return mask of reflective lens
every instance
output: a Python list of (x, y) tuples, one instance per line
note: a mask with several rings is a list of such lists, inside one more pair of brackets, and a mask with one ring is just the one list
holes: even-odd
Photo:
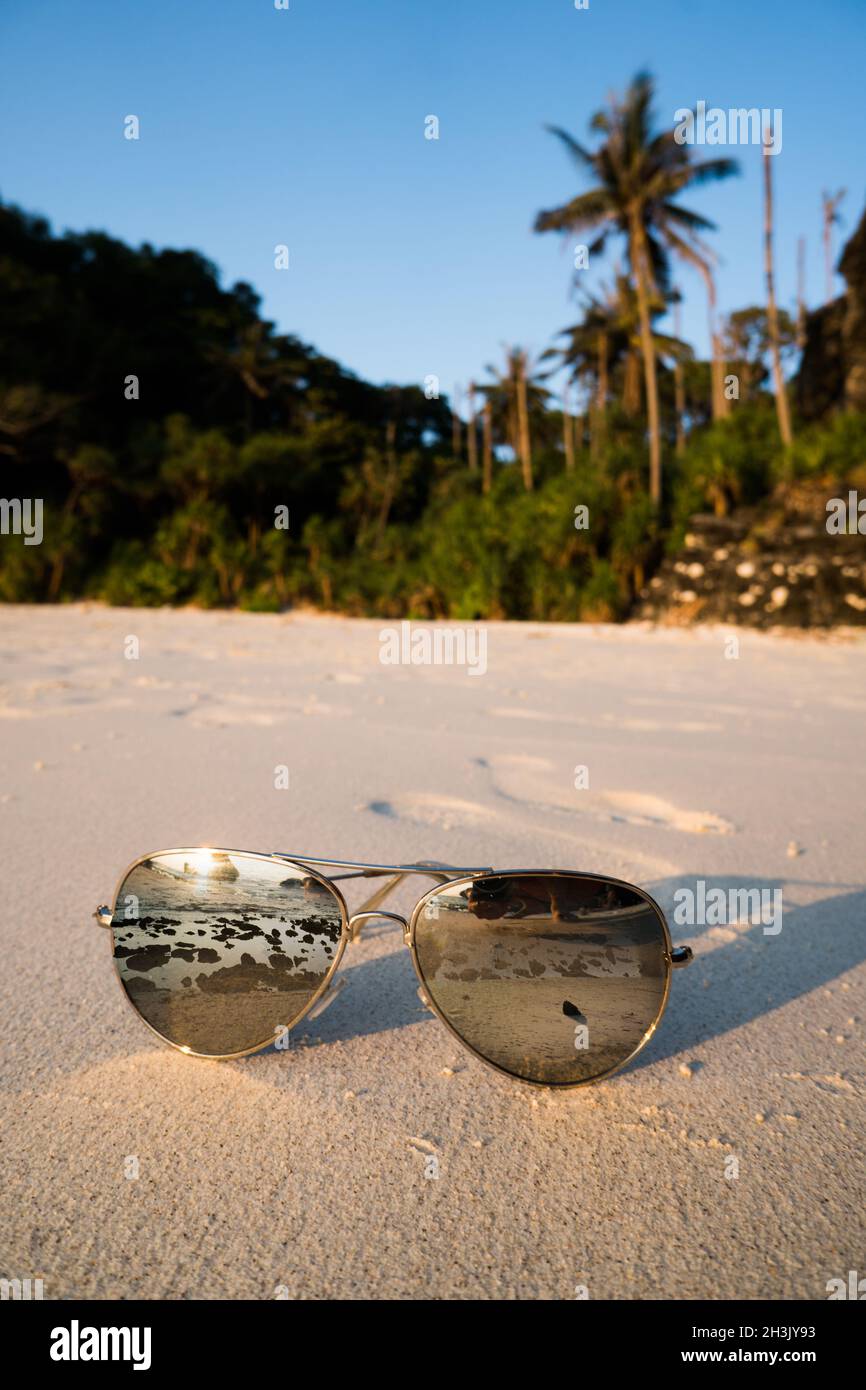
[(651, 1032), (665, 1003), (669, 972), (666, 931), (659, 909), (639, 890), (584, 874), (485, 875), (443, 886), (427, 899), (415, 923), (414, 950), (419, 971), (430, 1000), (469, 1048), (513, 1076), (549, 1085), (574, 1085), (597, 1078), (627, 1061)]
[(113, 920), (114, 956), (120, 979), (134, 1007), (157, 1033), (175, 1045), (203, 1055), (220, 1056), (246, 1051), (276, 1040), (302, 1013), (336, 962), (342, 941), (342, 910), (336, 892), (304, 871), (260, 856), (202, 850), (161, 853), (137, 865), (126, 878), (116, 900)]

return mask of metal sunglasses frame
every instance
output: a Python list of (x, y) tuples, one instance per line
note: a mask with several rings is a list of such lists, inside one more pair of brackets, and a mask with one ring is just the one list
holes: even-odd
[[(523, 1084), (549, 1089), (574, 1089), (603, 1080), (626, 1066), (651, 1039), (663, 1015), (669, 998), (672, 970), (688, 965), (693, 957), (690, 946), (673, 946), (663, 910), (646, 891), (626, 881), (594, 872), (556, 869), (496, 870), (490, 867), (459, 867), (428, 861), (397, 865), (375, 864), (300, 856), (294, 854), (227, 849), (211, 846), (188, 846), (155, 851), (134, 860), (119, 877), (110, 906), (99, 906), (93, 915), (100, 927), (112, 929), (119, 896), (128, 876), (140, 865), (163, 854), (194, 854), (204, 849), (228, 855), (284, 864), (301, 870), (331, 890), (340, 905), (342, 929), (338, 949), (322, 983), (290, 1026), (293, 1030), (304, 1018), (320, 1013), (339, 994), (342, 982), (325, 998), (341, 962), (346, 946), (359, 940), (364, 922), (382, 918), (399, 923), (420, 983), (419, 993), (422, 1001), (467, 1051), (488, 1067)], [(462, 1037), (429, 994), (416, 949), (416, 927), (429, 901), (445, 886), (470, 885), (486, 878), (550, 876), (590, 878), (636, 893), (654, 910), (663, 934), (666, 971), (664, 992), (657, 1014), (632, 1052), (606, 1072), (575, 1082), (538, 1081), (518, 1075), (489, 1060)], [(110, 943), (117, 981), (127, 1002), (139, 1020), (164, 1043), (183, 1054), (216, 1061), (234, 1060), (260, 1052), (273, 1045), (273, 1036), (248, 1049), (224, 1054), (198, 1053), (165, 1037), (138, 1011), (124, 986), (114, 958), (113, 937)], [(435, 879), (434, 886), (421, 896), (408, 920), (403, 915), (380, 909), (380, 904), (411, 874)], [(384, 878), (390, 880), (376, 890), (351, 915), (337, 883), (343, 879)], [(323, 869), (342, 871), (325, 875)]]

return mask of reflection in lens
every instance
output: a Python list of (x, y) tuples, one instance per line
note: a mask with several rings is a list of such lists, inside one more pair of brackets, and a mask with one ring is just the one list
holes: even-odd
[(216, 1056), (245, 1051), (270, 1042), (299, 1017), (325, 979), (339, 951), (342, 933), (340, 900), (324, 883), (289, 865), (249, 855), (203, 850), (158, 854), (136, 866), (125, 879), (117, 898), (113, 918), (114, 956), (121, 981), (135, 1008), (162, 1037), (193, 1052)]
[(665, 998), (668, 976), (665, 933), (658, 909), (636, 890), (585, 875), (529, 874), (517, 876), (491, 876), (444, 886), (427, 900), (415, 927), (415, 952), (425, 989), (436, 1007), (471, 1048), (512, 1075), (549, 1085), (574, 1085), (602, 1075), (624, 1062), (638, 1047), (656, 1021)]

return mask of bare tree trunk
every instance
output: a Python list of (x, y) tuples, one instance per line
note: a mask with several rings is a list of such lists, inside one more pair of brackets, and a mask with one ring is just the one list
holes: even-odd
[(568, 407), (569, 403), (569, 389), (567, 384), (563, 392), (562, 408), (563, 418), (563, 437), (566, 472), (572, 472), (575, 465), (575, 455), (573, 423)]
[(825, 302), (829, 303), (834, 296), (833, 290), (832, 231), (833, 224), (839, 220), (837, 213), (839, 205), (844, 197), (846, 190), (842, 189), (833, 196), (826, 192), (822, 192), (823, 235), (825, 262)]
[(797, 265), (797, 301), (798, 305), (797, 324), (797, 346), (801, 351), (805, 345), (806, 335), (805, 269), (806, 253), (806, 239), (801, 236), (798, 240)]
[(492, 407), (488, 398), (485, 402), (483, 413), (483, 453), (482, 476), (482, 490), (484, 494), (488, 494), (492, 486), (493, 455), (492, 442)]
[(519, 449), (525, 489), (530, 492), (533, 488), (533, 478), (527, 392), (527, 366), (526, 355), (522, 354), (517, 363), (517, 404), (519, 439)]
[(770, 142), (770, 130), (764, 132), (762, 153), (764, 172), (765, 210), (764, 221), (764, 254), (767, 303), (767, 320), (770, 343), (776, 406), (779, 429), (783, 444), (787, 449), (793, 441), (788, 399), (782, 372), (777, 308), (775, 297), (773, 265), (773, 211)]
[(649, 291), (650, 275), (642, 226), (637, 216), (633, 214), (630, 231), (630, 258), (636, 282), (647, 406), (650, 455), (650, 496), (655, 505), (660, 505), (662, 496), (661, 445), (658, 388), (655, 349), (652, 334), (649, 304)]
[(833, 297), (832, 237), (832, 228), (834, 213), (832, 198), (825, 191), (822, 195), (822, 208), (823, 236), (825, 267), (825, 303), (829, 303)]
[(476, 418), (475, 403), (475, 390), (474, 383), (470, 382), (468, 390), (469, 420), (467, 427), (468, 457), (469, 468), (471, 472), (476, 473), (478, 466)]

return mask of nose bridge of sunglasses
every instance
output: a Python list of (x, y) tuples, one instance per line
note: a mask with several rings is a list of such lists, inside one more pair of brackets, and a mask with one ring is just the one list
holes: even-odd
[[(358, 906), (350, 921), (349, 928), (350, 940), (355, 940), (360, 934), (360, 924), (363, 919), (370, 917), (384, 917), (399, 921), (403, 927), (404, 940), (408, 945), (409, 929), (405, 918), (395, 913), (378, 911), (379, 905), (389, 897), (411, 876), (420, 875), (434, 880), (437, 885), (441, 886), (448, 882), (450, 877), (463, 871), (453, 869), (449, 870), (432, 862), (425, 862), (420, 864), (395, 866), (394, 875), (389, 875), (386, 882), (379, 887)], [(357, 929), (353, 930), (352, 923), (358, 923)]]
[(387, 911), (377, 910), (361, 910), (350, 916), (348, 924), (348, 936), (350, 942), (356, 942), (360, 937), (363, 923), (373, 919), (382, 919), (394, 921), (400, 924), (402, 929), (404, 942), (408, 944), (409, 936), (409, 924), (403, 915)]

